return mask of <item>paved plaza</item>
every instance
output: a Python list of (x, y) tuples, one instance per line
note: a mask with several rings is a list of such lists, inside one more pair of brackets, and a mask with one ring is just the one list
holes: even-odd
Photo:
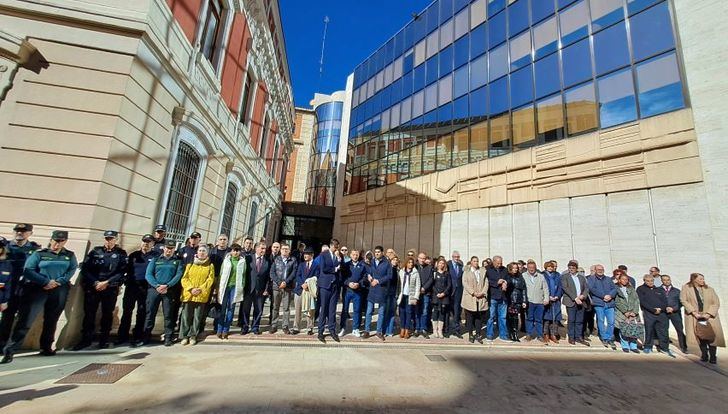
[[(117, 348), (104, 351), (62, 352), (53, 358), (18, 355), (14, 364), (0, 368), (0, 409), (4, 413), (111, 413), (134, 412), (174, 413), (279, 412), (530, 412), (587, 410), (591, 412), (720, 413), (728, 406), (728, 371), (725, 366), (710, 368), (696, 362), (695, 357), (679, 354), (675, 360), (663, 355), (633, 355), (598, 347), (573, 347), (563, 343), (559, 345), (512, 344), (468, 345), (459, 340), (412, 340), (388, 339), (385, 343), (348, 337), (338, 344), (330, 341), (325, 345), (308, 336), (263, 335), (258, 337), (233, 335), (226, 343), (213, 337), (195, 346)], [(91, 363), (141, 364), (114, 384), (57, 384), (59, 380)], [(98, 372), (102, 377), (108, 367)]]

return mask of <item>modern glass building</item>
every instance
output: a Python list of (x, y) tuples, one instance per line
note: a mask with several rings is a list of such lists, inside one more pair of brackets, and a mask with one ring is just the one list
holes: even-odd
[(338, 162), (345, 91), (328, 95), (316, 94), (311, 103), (314, 109), (316, 119), (311, 154), (311, 159), (308, 177), (306, 195), (306, 203), (325, 206), (334, 206), (337, 175), (338, 171), (341, 166)]
[[(678, 44), (673, 2), (668, 0), (439, 0), (433, 3), (354, 70), (349, 121), (345, 194), (351, 194), (541, 145), (683, 109), (688, 106), (682, 59), (676, 48)], [(315, 188), (329, 188), (331, 183), (314, 179)]]

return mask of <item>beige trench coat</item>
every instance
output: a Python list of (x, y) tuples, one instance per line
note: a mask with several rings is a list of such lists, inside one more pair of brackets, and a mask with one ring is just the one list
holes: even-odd
[[(488, 310), (489, 305), (487, 300), (488, 286), (487, 278), (485, 274), (486, 273), (484, 268), (480, 268), (480, 283), (476, 283), (475, 275), (469, 266), (465, 269), (462, 280), (463, 286), (463, 293), (461, 305), (463, 309), (473, 312), (480, 311), (484, 311)], [(478, 299), (474, 295), (481, 293), (486, 295), (482, 298)]]
[[(696, 347), (698, 346), (698, 340), (695, 334), (695, 327), (697, 319), (690, 313), (698, 311), (698, 303), (695, 292), (693, 287), (687, 284), (682, 287), (680, 294), (680, 299), (685, 311), (684, 319), (685, 327), (685, 333), (689, 344)], [(710, 345), (721, 347), (725, 347), (725, 340), (718, 312), (720, 305), (719, 298), (713, 288), (705, 287), (703, 293), (703, 312), (712, 315), (708, 322), (713, 329), (716, 335), (714, 342)]]

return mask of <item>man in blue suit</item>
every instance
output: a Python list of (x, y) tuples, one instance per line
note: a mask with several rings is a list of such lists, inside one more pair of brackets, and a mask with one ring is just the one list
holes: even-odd
[(361, 336), (365, 339), (369, 337), (369, 332), (374, 306), (378, 303), (378, 312), (377, 331), (376, 335), (380, 340), (384, 341), (384, 327), (386, 294), (390, 283), (392, 283), (392, 270), (391, 263), (383, 256), (383, 246), (376, 246), (374, 250), (374, 257), (370, 266), (370, 274), (367, 279), (370, 287), (367, 299), (367, 308), (365, 320), (365, 330)]
[[(295, 312), (293, 333), (297, 335), (300, 331), (303, 305), (302, 296), (304, 290), (308, 290), (308, 286), (306, 280), (319, 274), (318, 266), (313, 259), (314, 251), (311, 247), (305, 247), (302, 254), (302, 260), (297, 267), (295, 285), (293, 292), (294, 294), (294, 300)], [(313, 330), (315, 309), (305, 311), (307, 335), (313, 335)]]
[[(248, 271), (246, 273), (245, 290), (243, 302), (243, 326), (241, 331), (241, 335), (245, 335), (252, 330), (253, 334), (260, 335), (260, 323), (262, 315), (264, 302), (265, 298), (270, 294), (270, 262), (265, 255), (266, 245), (264, 242), (259, 242), (255, 247), (255, 253), (245, 257)], [(252, 325), (250, 318), (251, 306), (253, 309), (253, 314)]]
[(317, 281), (319, 303), (318, 340), (325, 343), (324, 334), (324, 328), (328, 325), (329, 333), (334, 341), (339, 342), (340, 340), (336, 332), (336, 308), (338, 301), (339, 294), (338, 281), (338, 274), (340, 266), (340, 261), (336, 256), (334, 251), (329, 249), (329, 245), (324, 245), (318, 261), (319, 273)]
[(448, 267), (452, 283), (452, 287), (451, 302), (452, 306), (453, 320), (449, 327), (448, 331), (450, 335), (454, 335), (462, 339), (461, 330), (461, 317), (462, 309), (461, 304), (463, 293), (463, 286), (462, 282), (463, 270), (463, 264), (460, 258), (460, 253), (457, 251), (452, 251), (451, 259), (448, 263)]

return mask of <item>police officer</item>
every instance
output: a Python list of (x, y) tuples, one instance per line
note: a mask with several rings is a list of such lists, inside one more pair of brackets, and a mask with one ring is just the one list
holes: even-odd
[(3, 351), (4, 356), (0, 363), (10, 363), (13, 359), (13, 355), (22, 345), (28, 332), (37, 316), (43, 311), (43, 326), (40, 341), (41, 350), (40, 355), (49, 356), (55, 355), (56, 351), (52, 349), (57, 322), (64, 309), (69, 289), (69, 283), (78, 266), (75, 254), (71, 251), (65, 249), (65, 245), (68, 239), (68, 231), (56, 230), (52, 232), (50, 247), (32, 253), (26, 262), (24, 269), (23, 277), (26, 282), (20, 302), (17, 321), (10, 338)]
[(99, 349), (108, 348), (108, 341), (112, 323), (113, 313), (116, 303), (119, 287), (123, 280), (127, 267), (127, 253), (117, 245), (118, 231), (108, 230), (104, 232), (104, 245), (93, 248), (88, 254), (81, 268), (81, 284), (85, 292), (84, 301), (84, 315), (82, 329), (82, 340), (72, 349), (76, 351), (81, 350), (91, 345), (95, 331), (95, 323), (97, 311), (100, 304), (102, 313), (100, 324)]
[(157, 224), (154, 229), (154, 243), (153, 247), (156, 252), (161, 255), (163, 250), (166, 243), (166, 234), (167, 230), (166, 226), (162, 224)]
[(19, 223), (14, 226), (13, 230), (15, 233), (14, 241), (10, 241), (8, 245), (8, 259), (12, 265), (11, 286), (7, 291), (10, 295), (7, 308), (2, 313), (2, 317), (0, 320), (0, 350), (4, 347), (10, 335), (14, 321), (18, 312), (22, 290), (22, 276), (25, 263), (30, 254), (42, 248), (39, 244), (29, 239), (33, 232), (33, 224)]
[(142, 238), (141, 248), (133, 252), (129, 255), (128, 262), (123, 300), (123, 310), (117, 335), (117, 344), (123, 344), (130, 340), (129, 336), (133, 312), (136, 306), (136, 317), (131, 344), (134, 348), (143, 339), (144, 325), (146, 314), (146, 304), (147, 292), (149, 285), (146, 280), (146, 270), (150, 262), (156, 259), (161, 254), (154, 249), (154, 237), (150, 234), (145, 234)]
[(167, 240), (162, 254), (148, 264), (145, 277), (149, 285), (146, 305), (147, 309), (144, 330), (143, 344), (149, 344), (160, 302), (162, 304), (165, 326), (165, 346), (171, 346), (173, 342), (172, 337), (176, 321), (176, 314), (172, 313), (175, 300), (179, 301), (180, 294), (175, 292), (179, 292), (179, 289), (175, 289), (180, 283), (185, 266), (180, 258), (175, 255), (176, 242), (172, 240)]
[(8, 257), (8, 242), (4, 237), (0, 236), (0, 312), (4, 312), (7, 308), (13, 286), (12, 279), (12, 263)]

